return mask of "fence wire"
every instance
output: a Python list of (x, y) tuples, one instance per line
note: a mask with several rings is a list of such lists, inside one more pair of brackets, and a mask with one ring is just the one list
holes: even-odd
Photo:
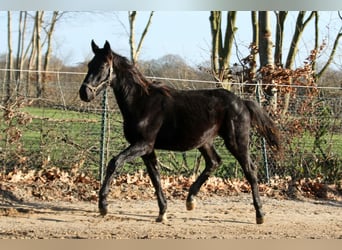
[[(0, 166), (4, 172), (16, 168), (44, 168), (55, 166), (74, 171), (82, 170), (102, 177), (103, 171), (98, 166), (104, 166), (109, 159), (128, 146), (124, 138), (122, 130), (122, 119), (113, 94), (109, 91), (104, 102), (100, 94), (91, 104), (80, 101), (78, 91), (84, 77), (84, 73), (72, 72), (44, 72), (49, 80), (44, 85), (44, 92), (43, 97), (36, 98), (35, 78), (34, 74), (43, 72), (21, 71), (19, 80), (9, 82), (5, 80), (5, 71), (0, 69), (0, 95), (1, 105)], [(274, 155), (268, 147), (263, 148), (261, 138), (253, 132), (251, 136), (251, 158), (259, 167), (259, 179), (265, 182), (276, 176), (282, 177), (287, 176), (299, 177), (321, 175), (330, 181), (342, 173), (342, 111), (341, 88), (327, 88), (319, 87), (320, 95), (310, 100), (312, 106), (316, 105), (320, 108), (304, 111), (302, 105), (310, 98), (302, 91), (297, 91), (297, 95), (289, 103), (289, 107), (285, 117), (278, 124), (283, 136), (284, 155), (280, 158)], [(197, 150), (192, 150), (185, 153), (158, 151), (160, 167), (164, 174), (180, 174), (187, 175), (198, 174), (204, 167), (204, 161)], [(216, 139), (215, 145), (223, 160), (222, 166), (216, 171), (215, 175), (227, 178), (242, 178), (243, 174), (237, 162), (226, 149), (222, 140)], [(184, 79), (158, 78), (177, 88), (187, 89), (208, 88), (216, 88), (216, 82)], [(243, 98), (257, 99), (255, 92), (247, 93), (242, 90), (246, 83), (235, 83), (232, 89), (235, 93)], [(144, 169), (142, 161), (139, 159), (124, 166), (123, 172), (134, 172), (140, 169)], [(270, 99), (265, 93), (261, 92), (260, 101), (264, 108), (270, 110)], [(7, 105), (3, 104), (7, 93), (7, 85), (11, 88), (12, 101)], [(284, 96), (279, 95), (277, 103), (282, 103)], [(265, 155), (267, 160), (267, 168), (265, 168)], [(12, 71), (14, 76), (19, 71)]]

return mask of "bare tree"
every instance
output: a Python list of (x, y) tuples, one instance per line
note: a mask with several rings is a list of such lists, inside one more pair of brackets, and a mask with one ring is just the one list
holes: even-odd
[(36, 12), (35, 21), (35, 27), (36, 31), (35, 35), (37, 56), (36, 57), (36, 77), (37, 75), (36, 82), (36, 97), (38, 98), (42, 97), (42, 82), (41, 65), (42, 67), (41, 61), (42, 57), (41, 50), (41, 34), (42, 24), (44, 13), (44, 11), (38, 11)]
[(128, 14), (129, 17), (130, 33), (129, 41), (131, 54), (131, 59), (134, 65), (137, 62), (141, 49), (143, 42), (148, 31), (150, 27), (154, 11), (151, 11), (149, 17), (148, 22), (147, 22), (140, 38), (137, 47), (136, 44), (135, 38), (136, 32), (135, 26), (136, 22), (137, 11), (129, 11)]
[(19, 17), (18, 32), (18, 37), (17, 56), (17, 70), (16, 74), (17, 90), (18, 92), (20, 89), (20, 85), (22, 80), (22, 76), (21, 72), (24, 66), (25, 60), (24, 48), (25, 46), (25, 37), (27, 18), (27, 11), (20, 11)]
[[(235, 11), (229, 11), (227, 14), (227, 26), (225, 31), (224, 40), (223, 39), (223, 34), (221, 25), (222, 23), (222, 11), (211, 11), (209, 16), (211, 31), (212, 39), (211, 60), (212, 70), (215, 78), (218, 82), (227, 83), (229, 80), (229, 68), (233, 42), (236, 29), (235, 25), (237, 12)], [(226, 84), (226, 88), (229, 89), (231, 88), (230, 84)]]
[[(259, 50), (260, 66), (261, 68), (265, 67), (267, 70), (261, 72), (268, 74), (272, 72), (274, 68), (273, 53), (273, 48), (272, 35), (270, 21), (269, 11), (259, 11), (258, 15), (259, 25)], [(276, 110), (277, 106), (277, 92), (275, 87), (271, 86), (266, 88), (273, 110)], [(272, 78), (266, 77), (263, 74), (263, 83), (269, 84), (273, 83)]]
[(285, 65), (285, 68), (292, 69), (298, 50), (298, 46), (304, 30), (306, 26), (312, 19), (315, 15), (315, 11), (311, 12), (308, 18), (305, 19), (305, 17), (306, 11), (300, 11), (297, 17), (295, 31), (292, 38), (290, 49), (288, 53)]
[[(332, 62), (336, 52), (337, 48), (339, 44), (339, 40), (341, 39), (342, 35), (342, 26), (341, 26), (338, 33), (337, 34), (334, 40), (333, 46), (327, 61), (320, 71), (316, 74), (316, 79), (319, 79), (322, 75), (328, 68)], [(338, 15), (342, 22), (342, 16), (340, 12), (338, 12)], [(318, 29), (317, 27), (316, 30)], [(316, 33), (318, 33), (317, 31)]]
[(274, 63), (273, 58), (273, 53), (272, 49), (273, 49), (272, 35), (270, 21), (269, 11), (259, 11), (259, 17), (258, 15), (259, 25), (259, 49), (260, 67), (266, 66), (273, 67)]
[(288, 11), (275, 11), (276, 19), (276, 36), (274, 57), (274, 61), (276, 65), (282, 65), (282, 56), (283, 44), (284, 30), (284, 26)]
[(250, 56), (245, 59), (247, 61), (249, 65), (249, 75), (247, 76), (247, 80), (248, 78), (251, 82), (256, 76), (257, 68), (256, 57), (258, 53), (259, 36), (259, 32), (258, 17), (257, 11), (251, 11), (251, 15), (252, 33), (252, 42), (250, 46)]
[(12, 92), (11, 87), (12, 78), (13, 62), (12, 42), (12, 15), (11, 11), (8, 11), (7, 14), (7, 21), (8, 33), (8, 46), (7, 65), (7, 74), (5, 87), (6, 89), (5, 103), (9, 101), (11, 97)]
[(44, 72), (42, 75), (42, 96), (44, 96), (46, 89), (47, 76), (46, 71), (48, 71), (49, 70), (51, 54), (52, 52), (52, 40), (55, 29), (56, 24), (59, 19), (63, 14), (63, 12), (57, 11), (53, 11), (50, 22), (47, 28), (46, 29), (47, 46), (46, 51), (44, 57), (44, 63), (43, 68)]

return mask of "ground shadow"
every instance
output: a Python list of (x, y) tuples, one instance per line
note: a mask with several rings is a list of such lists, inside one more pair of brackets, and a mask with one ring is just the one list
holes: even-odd
[[(15, 209), (20, 213), (27, 213), (31, 212), (38, 213), (49, 213), (49, 211), (44, 211), (47, 210), (59, 212), (82, 212), (93, 213), (94, 211), (95, 210), (77, 208), (77, 207), (56, 205), (51, 203), (46, 202), (32, 201), (23, 201), (25, 200), (19, 198), (12, 192), (8, 190), (1, 190), (0, 188), (0, 208), (5, 209)], [(72, 205), (71, 202), (70, 205)]]

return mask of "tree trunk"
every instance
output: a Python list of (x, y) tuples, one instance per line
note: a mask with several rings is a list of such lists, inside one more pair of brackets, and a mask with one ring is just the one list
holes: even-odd
[(274, 63), (273, 61), (272, 50), (273, 43), (272, 42), (271, 29), (269, 13), (268, 11), (259, 11), (259, 49), (260, 67), (267, 66), (273, 67)]
[(292, 38), (291, 44), (286, 61), (285, 68), (292, 69), (294, 64), (295, 58), (297, 54), (298, 50), (298, 45), (302, 36), (304, 29), (311, 19), (315, 16), (315, 11), (311, 12), (310, 16), (304, 21), (304, 17), (306, 13), (306, 11), (300, 11), (297, 17), (296, 26), (294, 34)]
[[(266, 75), (271, 75), (274, 68), (273, 54), (272, 49), (273, 45), (269, 13), (268, 11), (259, 11), (259, 48), (260, 68), (267, 67)], [(270, 103), (274, 112), (277, 108), (277, 90), (275, 86), (269, 86), (265, 88), (268, 95)], [(268, 80), (264, 81), (271, 78), (264, 76), (263, 84), (274, 84), (272, 79), (267, 82)]]
[(220, 69), (219, 62), (219, 57), (220, 51), (222, 47), (221, 40), (222, 42), (221, 23), (221, 12), (219, 11), (211, 11), (210, 17), (210, 21), (212, 38), (212, 44), (211, 63), (213, 72), (215, 75), (219, 75), (219, 67)]
[(42, 21), (44, 13), (43, 11), (38, 11), (37, 10), (35, 19), (36, 38), (35, 37), (36, 43), (36, 49), (37, 53), (36, 60), (36, 96), (37, 98), (41, 98), (43, 94), (42, 91), (42, 83), (41, 64), (41, 33)]
[(276, 37), (275, 46), (274, 61), (275, 65), (281, 66), (283, 65), (282, 60), (283, 41), (284, 33), (284, 26), (288, 11), (278, 11), (280, 12), (275, 12), (277, 21), (276, 22)]
[(37, 46), (36, 45), (36, 25), (34, 24), (31, 40), (30, 45), (27, 49), (25, 53), (25, 54), (29, 52), (29, 49), (31, 49), (31, 53), (30, 53), (28, 65), (27, 80), (25, 90), (25, 94), (26, 96), (30, 96), (31, 94), (31, 88), (30, 90), (31, 83), (33, 79), (31, 77), (31, 70), (34, 70), (35, 68), (35, 62)]
[(227, 14), (227, 27), (225, 35), (223, 50), (224, 59), (223, 59), (221, 68), (229, 68), (232, 51), (233, 41), (234, 43), (234, 38), (236, 27), (235, 28), (236, 18), (236, 11), (229, 11)]
[(257, 11), (252, 11), (251, 14), (252, 31), (253, 33), (252, 37), (251, 52), (251, 56), (252, 56), (250, 64), (250, 72), (248, 78), (251, 79), (255, 79), (257, 70), (256, 57), (258, 52), (259, 36), (259, 27), (258, 22)]
[(17, 69), (18, 71), (16, 73), (17, 91), (19, 95), (20, 91), (21, 84), (23, 77), (22, 71), (24, 66), (25, 60), (24, 54), (25, 36), (26, 29), (27, 15), (27, 11), (20, 11), (19, 24), (18, 39), (17, 58)]
[[(317, 11), (315, 13), (315, 45), (314, 50), (317, 51), (318, 51), (319, 47), (319, 15)], [(316, 67), (316, 61), (315, 59), (312, 63), (312, 70), (315, 71)]]
[(8, 47), (7, 66), (7, 71), (6, 84), (5, 86), (6, 90), (5, 103), (9, 101), (11, 97), (12, 93), (11, 84), (13, 79), (12, 75), (13, 65), (12, 44), (12, 15), (11, 11), (8, 11), (7, 13), (8, 21), (7, 26), (8, 24)]
[(236, 19), (236, 11), (229, 11), (227, 14), (227, 27), (225, 33), (224, 41), (222, 41), (222, 31), (221, 27), (222, 19), (222, 13), (219, 11), (211, 11), (210, 18), (209, 17), (211, 27), (212, 41), (212, 56), (211, 54), (212, 69), (215, 79), (219, 82), (218, 86), (221, 87), (223, 85), (219, 83), (224, 83), (226, 88), (230, 90), (231, 86), (229, 83), (229, 68), (232, 49), (233, 42), (236, 29), (235, 27)]
[(132, 12), (128, 12), (129, 17), (130, 31), (130, 35), (129, 39), (131, 55), (131, 60), (135, 65), (138, 60), (139, 55), (142, 47), (143, 42), (150, 26), (152, 21), (152, 16), (153, 18), (154, 11), (151, 11), (150, 14), (148, 21), (139, 40), (138, 45), (136, 48), (135, 35), (135, 26), (137, 11), (130, 11)]
[(49, 70), (50, 59), (52, 50), (52, 39), (55, 28), (56, 23), (58, 20), (60, 16), (59, 13), (59, 11), (54, 11), (52, 16), (50, 26), (47, 33), (47, 47), (44, 58), (44, 64), (43, 68), (44, 72), (42, 75), (42, 92), (43, 98), (46, 91), (47, 77), (47, 73), (45, 72)]

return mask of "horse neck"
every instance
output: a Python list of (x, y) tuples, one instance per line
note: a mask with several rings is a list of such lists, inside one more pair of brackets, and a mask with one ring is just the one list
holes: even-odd
[[(148, 95), (147, 94), (148, 82), (138, 70), (135, 66), (129, 64), (127, 59), (123, 57), (119, 56), (113, 60), (113, 68), (115, 72), (116, 76), (115, 81), (112, 86), (118, 105), (124, 117), (131, 114), (134, 110), (134, 103)], [(147, 82), (140, 82), (145, 81)]]

